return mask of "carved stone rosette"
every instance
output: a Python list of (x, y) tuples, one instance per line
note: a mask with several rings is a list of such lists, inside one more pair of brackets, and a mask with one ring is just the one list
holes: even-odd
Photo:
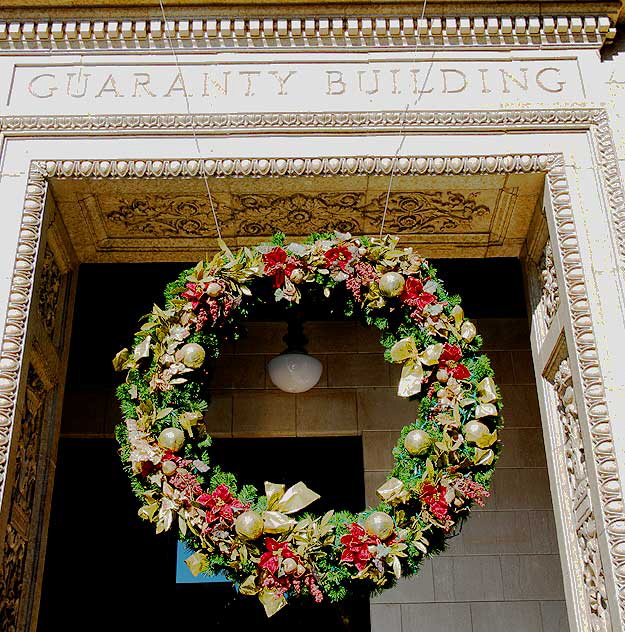
[[(577, 558), (581, 566), (581, 575), (588, 619), (589, 630), (593, 632), (609, 632), (612, 628), (608, 609), (604, 570), (598, 543), (596, 519), (592, 504), (586, 458), (569, 362), (568, 358), (561, 361), (553, 379), (553, 386), (556, 396), (559, 425), (568, 481), (565, 495), (575, 531), (578, 551)], [(569, 565), (574, 560), (568, 559)]]

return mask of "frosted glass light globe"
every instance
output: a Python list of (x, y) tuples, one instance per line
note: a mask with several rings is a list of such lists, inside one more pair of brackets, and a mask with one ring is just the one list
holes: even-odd
[(267, 365), (270, 377), (274, 385), (285, 392), (294, 393), (299, 393), (307, 391), (316, 385), (320, 378), (322, 371), (322, 363), (317, 359), (306, 354), (300, 353), (286, 353), (273, 358)]

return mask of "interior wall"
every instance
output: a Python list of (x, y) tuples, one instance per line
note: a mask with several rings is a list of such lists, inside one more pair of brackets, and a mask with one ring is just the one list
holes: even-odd
[[(526, 319), (522, 318), (481, 319), (477, 322), (502, 391), (506, 427), (503, 436), (504, 450), (496, 472), (492, 496), (483, 510), (475, 511), (458, 537), (453, 539), (446, 553), (427, 562), (418, 577), (406, 580), (373, 600), (371, 608), (373, 632), (496, 632), (563, 632), (568, 630), (561, 573)], [(251, 323), (248, 338), (233, 345), (218, 361), (212, 405), (207, 419), (214, 436), (300, 436), (362, 434), (367, 502), (376, 503), (375, 492), (392, 465), (392, 451), (400, 428), (414, 418), (414, 404), (395, 396), (400, 367), (385, 363), (375, 330), (350, 322), (307, 323), (308, 350), (323, 362), (324, 369), (319, 385), (307, 393), (292, 395), (274, 389), (266, 372), (266, 362), (283, 349), (284, 323)]]

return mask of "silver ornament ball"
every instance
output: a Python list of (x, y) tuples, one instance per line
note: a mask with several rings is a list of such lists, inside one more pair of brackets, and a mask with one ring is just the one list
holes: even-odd
[(262, 535), (264, 525), (262, 516), (258, 513), (254, 511), (246, 511), (237, 517), (235, 521), (235, 529), (238, 535), (249, 540), (255, 540)]
[(200, 345), (196, 343), (186, 343), (177, 353), (177, 357), (183, 364), (189, 368), (196, 369), (201, 367), (204, 362), (206, 354), (204, 348)]
[(175, 452), (181, 449), (184, 444), (185, 438), (183, 431), (177, 428), (170, 427), (164, 429), (160, 434), (158, 438), (158, 443), (161, 448)]
[(377, 537), (381, 540), (385, 540), (394, 532), (394, 523), (392, 517), (385, 512), (375, 511), (368, 516), (364, 524), (365, 529), (369, 534)]
[(175, 462), (170, 460), (166, 460), (168, 461), (163, 462), (162, 467), (161, 466), (162, 471), (165, 476), (170, 476), (174, 474), (176, 472), (177, 466)]
[(403, 290), (405, 283), (405, 279), (400, 273), (394, 272), (387, 272), (380, 277), (379, 284), (380, 291), (384, 296), (391, 297), (398, 296)]
[(421, 455), (427, 452), (432, 442), (430, 435), (422, 429), (416, 429), (409, 432), (404, 439), (404, 446), (411, 455)]
[(476, 443), (486, 437), (490, 432), (487, 426), (481, 422), (474, 420), (464, 425), (463, 430), (465, 438), (468, 442)]

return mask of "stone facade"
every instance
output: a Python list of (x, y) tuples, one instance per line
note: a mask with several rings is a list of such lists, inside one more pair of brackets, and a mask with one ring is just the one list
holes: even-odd
[[(187, 260), (216, 247), (202, 187), (212, 190), (231, 245), (253, 243), (276, 227), (310, 225), (376, 233), (390, 186), (388, 228), (429, 256), (519, 256), (525, 264), (532, 316), (530, 337), (570, 630), (625, 630), (625, 526), (622, 482), (625, 469), (625, 384), (625, 312), (622, 299), (625, 262), (625, 144), (623, 94), (625, 83), (619, 3), (425, 5), (348, 3), (335, 11), (299, 6), (198, 7), (166, 3), (166, 12), (112, 2), (94, 19), (79, 1), (72, 9), (52, 9), (42, 0), (25, 10), (11, 0), (0, 13), (0, 195), (4, 205), (0, 255), (0, 313), (4, 331), (0, 360), (0, 555), (6, 629), (32, 629), (36, 623), (38, 591), (65, 368), (76, 270), (79, 262)], [(549, 622), (562, 611), (545, 609), (543, 592), (521, 605), (506, 601), (519, 587), (503, 580), (502, 599), (467, 593), (464, 586), (437, 582), (437, 568), (454, 568), (446, 576), (463, 577), (463, 548), (431, 563), (433, 594), (416, 587), (393, 602), (373, 603), (374, 626), (400, 616), (405, 630), (417, 619), (432, 630), (445, 628), (450, 613), (474, 612), (469, 601), (488, 601), (473, 628), (488, 630), (498, 610), (522, 629), (560, 629)], [(391, 390), (391, 374), (374, 361), (354, 379), (377, 382), (363, 393), (337, 380), (331, 353), (326, 359), (327, 394), (317, 389), (293, 404), (295, 425), (273, 430), (291, 434), (323, 404), (344, 411), (344, 432), (363, 431), (369, 480), (386, 464), (377, 451), (393, 429), (368, 427), (382, 389)], [(262, 420), (250, 419), (245, 390), (227, 395), (238, 378), (224, 370), (223, 401), (231, 399), (232, 433), (259, 433)], [(534, 553), (499, 551), (481, 557), (487, 587), (507, 564), (520, 583)], [(446, 595), (454, 608), (440, 607), (438, 595)], [(502, 481), (513, 466), (510, 461), (499, 472)], [(512, 447), (508, 459), (526, 458)], [(527, 506), (528, 513), (549, 508)]]

